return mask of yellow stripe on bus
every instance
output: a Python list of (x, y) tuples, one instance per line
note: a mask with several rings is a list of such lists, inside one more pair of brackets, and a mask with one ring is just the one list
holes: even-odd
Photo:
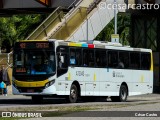
[(82, 44), (80, 43), (75, 43), (71, 42), (73, 43), (69, 43), (69, 47), (70, 46), (82, 47)]
[(96, 81), (96, 74), (94, 72), (94, 81)]
[(144, 81), (144, 75), (141, 75), (141, 79), (140, 82), (143, 83)]
[(69, 71), (68, 76), (68, 80), (71, 80), (71, 73)]
[(14, 82), (17, 87), (44, 87), (46, 84), (47, 83), (49, 82), (48, 78), (47, 80), (41, 81), (31, 82), (27, 82), (15, 80)]

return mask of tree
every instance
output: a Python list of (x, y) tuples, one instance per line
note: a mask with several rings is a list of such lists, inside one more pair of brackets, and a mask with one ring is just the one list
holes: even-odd
[[(118, 26), (117, 30), (117, 34), (121, 35), (120, 36), (120, 43), (122, 43), (124, 45), (129, 45), (128, 38), (129, 38), (129, 34), (130, 20), (130, 16), (125, 14), (118, 14), (118, 19), (117, 26)], [(109, 24), (105, 27), (95, 39), (97, 40), (104, 41), (111, 41), (111, 34), (114, 34), (114, 20), (115, 19), (111, 20)]]
[(11, 17), (3, 18), (5, 17), (0, 18), (0, 26), (1, 24), (0, 33), (0, 46), (2, 46), (2, 48), (6, 48), (7, 52), (10, 52), (10, 50), (14, 43), (18, 40), (22, 40), (26, 38), (39, 24), (43, 21), (45, 17), (43, 15), (35, 14), (33, 15), (15, 15)]
[[(10, 50), (14, 43), (18, 40), (24, 40), (39, 24), (48, 16), (44, 15), (35, 14), (31, 15), (13, 15), (15, 16), (5, 18), (3, 17), (0, 18), (0, 47), (8, 49), (7, 50), (7, 52), (10, 52)], [(118, 14), (118, 32), (117, 32), (120, 36), (120, 42), (124, 45), (129, 45), (128, 39), (129, 37), (130, 16), (122, 14)], [(110, 41), (111, 39), (111, 34), (114, 34), (114, 20), (112, 20), (101, 32), (95, 39), (97, 40), (104, 41)]]

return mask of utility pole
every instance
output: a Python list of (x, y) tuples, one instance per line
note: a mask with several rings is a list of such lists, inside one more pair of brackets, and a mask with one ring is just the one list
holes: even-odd
[(117, 33), (117, 0), (114, 0), (114, 34), (111, 35), (111, 42), (115, 43), (119, 43), (119, 35)]
[(114, 34), (117, 34), (117, 0), (114, 0), (114, 6), (115, 4), (114, 9)]

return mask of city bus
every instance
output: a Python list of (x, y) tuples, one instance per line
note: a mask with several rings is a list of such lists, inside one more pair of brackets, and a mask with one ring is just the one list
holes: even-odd
[(58, 97), (62, 97), (66, 98), (69, 102), (73, 103), (77, 102), (78, 98), (85, 98), (110, 97), (112, 101), (126, 102), (128, 96), (147, 94), (152, 93), (153, 89), (153, 63), (152, 50), (148, 49), (140, 48), (134, 48), (127, 46), (122, 46), (121, 44), (115, 43), (95, 41), (84, 41), (74, 42), (59, 40), (50, 39), (48, 40), (27, 40), (16, 42), (14, 46), (13, 53), (13, 94), (31, 96), (33, 101), (37, 102), (44, 99), (43, 98), (47, 96)]

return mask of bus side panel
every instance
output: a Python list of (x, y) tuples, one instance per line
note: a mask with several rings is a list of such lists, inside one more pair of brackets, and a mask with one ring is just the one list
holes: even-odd
[(66, 89), (66, 95), (69, 95), (70, 94), (70, 90), (71, 86), (72, 85), (74, 81), (78, 82), (80, 86), (80, 93), (81, 95), (85, 95), (85, 89), (84, 74), (84, 69), (81, 67), (69, 67), (66, 78), (65, 79), (66, 86), (65, 91)]
[(85, 96), (94, 96), (92, 95), (97, 96), (99, 96), (99, 86), (100, 88), (99, 83), (100, 79), (99, 78), (99, 69), (97, 68), (84, 68), (84, 75), (85, 89)]
[(126, 87), (128, 87), (128, 91), (129, 93), (128, 94), (130, 95), (132, 91), (133, 87), (133, 86), (132, 82), (133, 84), (132, 79), (133, 77), (132, 70), (126, 69), (115, 69), (112, 71), (112, 75), (114, 82), (115, 82), (118, 89), (116, 89), (118, 93), (119, 96), (119, 94), (120, 88), (123, 83), (127, 85)]
[(150, 93), (150, 81), (152, 77), (151, 78), (150, 74), (151, 76), (150, 71), (144, 70), (133, 70), (132, 75), (133, 73), (133, 79), (132, 77), (133, 81), (132, 79), (133, 83), (133, 90), (132, 95), (139, 95), (143, 94)]
[(131, 77), (128, 71), (120, 69), (113, 69), (107, 68), (105, 69), (101, 69), (100, 72), (100, 79), (101, 77), (100, 86), (100, 95), (103, 96), (118, 96), (119, 94), (120, 87), (123, 82), (125, 82), (127, 85), (129, 90), (129, 92), (131, 88), (132, 90)]
[(119, 94), (117, 91), (118, 91), (117, 87), (115, 83), (116, 82), (113, 82), (112, 74), (112, 70), (108, 68), (106, 68), (98, 70), (100, 71), (100, 96), (115, 96)]
[(70, 89), (73, 82), (76, 81), (79, 83), (80, 87), (80, 92), (81, 96), (91, 96), (96, 95), (94, 96), (99, 96), (99, 78), (98, 80), (99, 76), (99, 71), (93, 68), (74, 67), (69, 67), (68, 72), (65, 74), (57, 78), (58, 84), (57, 82), (58, 90), (58, 95), (69, 95), (70, 93)]
[(66, 95), (66, 91), (65, 93), (66, 88), (66, 84), (65, 77), (67, 77), (67, 74), (65, 74), (61, 76), (56, 79), (57, 83), (56, 85), (58, 86), (56, 86), (57, 90), (57, 95)]

